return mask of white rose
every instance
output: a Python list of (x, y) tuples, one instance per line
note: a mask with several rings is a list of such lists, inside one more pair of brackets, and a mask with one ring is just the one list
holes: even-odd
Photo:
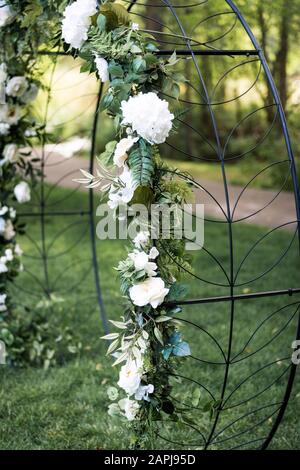
[(135, 394), (135, 399), (137, 400), (141, 400), (150, 401), (149, 396), (150, 393), (151, 395), (154, 391), (154, 387), (153, 384), (143, 386), (141, 385)]
[(128, 421), (132, 421), (134, 420), (139, 409), (139, 404), (135, 401), (128, 398), (123, 399), (118, 402), (120, 409), (124, 411), (124, 414)]
[(16, 198), (19, 203), (25, 203), (29, 201), (30, 201), (31, 197), (30, 192), (30, 188), (27, 182), (24, 181), (17, 184), (14, 189), (14, 194)]
[[(119, 204), (126, 204), (130, 202), (134, 194), (135, 189), (137, 185), (134, 183), (131, 171), (126, 165), (124, 167), (122, 174), (117, 178), (115, 180), (117, 184), (112, 184), (110, 188), (108, 206), (112, 209), (117, 208)], [(120, 179), (121, 185), (118, 183)]]
[(152, 262), (149, 261), (149, 257), (145, 252), (141, 251), (133, 251), (135, 252), (129, 254), (130, 259), (134, 262), (134, 266), (136, 271), (139, 271), (144, 270), (148, 275), (149, 276), (155, 276), (157, 275), (156, 271), (157, 267), (156, 263)]
[(129, 294), (132, 301), (135, 305), (140, 306), (144, 306), (150, 304), (154, 308), (161, 304), (168, 293), (169, 289), (165, 287), (164, 281), (160, 278), (155, 277), (151, 277), (143, 282), (132, 286), (129, 290)]
[(8, 82), (6, 86), (6, 94), (9, 96), (16, 97), (20, 97), (24, 94), (28, 87), (28, 82), (26, 78), (22, 76), (16, 76), (11, 78)]
[(95, 58), (95, 62), (96, 66), (99, 76), (100, 80), (104, 83), (108, 81), (109, 81), (108, 63), (105, 59), (101, 57), (96, 55)]
[(97, 11), (97, 0), (78, 0), (67, 6), (64, 12), (64, 18), (62, 22), (62, 37), (66, 43), (70, 44), (72, 48), (78, 49), (82, 46), (83, 42), (87, 40), (89, 27), (91, 26), (91, 18)]
[(13, 253), (12, 249), (9, 248), (5, 250), (5, 256), (7, 260), (8, 261), (12, 261), (14, 257), (13, 258)]
[(21, 98), (21, 101), (26, 104), (31, 102), (36, 99), (36, 98), (38, 94), (39, 90), (38, 86), (34, 83), (31, 83), (30, 85)]
[(7, 162), (15, 162), (17, 159), (18, 152), (18, 148), (16, 144), (9, 144), (5, 145), (3, 152), (4, 161)]
[(133, 241), (134, 244), (136, 248), (144, 248), (147, 244), (149, 241), (150, 235), (148, 231), (140, 231), (136, 236)]
[(149, 92), (148, 94), (140, 93), (136, 96), (130, 97), (128, 101), (121, 101), (121, 109), (123, 116), (122, 125), (131, 125), (132, 129), (139, 135), (152, 144), (159, 144), (164, 143), (171, 130), (174, 115), (170, 113), (168, 102), (159, 98), (155, 93)]
[(121, 139), (117, 144), (115, 150), (113, 160), (115, 165), (119, 167), (123, 167), (125, 162), (128, 157), (127, 153), (130, 148), (140, 139), (136, 138), (133, 138), (129, 136), (129, 137)]
[(1, 27), (5, 26), (11, 22), (14, 17), (14, 13), (10, 5), (7, 5), (6, 1), (4, 0), (0, 0), (0, 27)]
[(141, 379), (140, 368), (135, 360), (128, 360), (125, 365), (122, 366), (119, 375), (119, 379), (118, 384), (120, 388), (124, 389), (125, 392), (130, 396), (136, 392), (140, 385)]
[(5, 225), (5, 229), (3, 233), (3, 235), (4, 239), (8, 241), (12, 239), (15, 235), (16, 233), (14, 229), (14, 227), (11, 221), (12, 220), (7, 220)]

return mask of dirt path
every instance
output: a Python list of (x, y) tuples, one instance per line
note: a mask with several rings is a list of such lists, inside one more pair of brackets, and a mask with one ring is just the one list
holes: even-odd
[[(291, 229), (296, 225), (293, 223), (296, 219), (294, 197), (292, 193), (258, 189), (250, 188), (245, 189), (238, 186), (229, 186), (228, 191), (228, 196), (232, 220), (235, 222), (243, 221), (247, 223), (262, 225), (268, 227), (274, 228), (283, 225), (285, 229)], [(68, 188), (73, 188), (79, 185), (72, 180), (80, 176), (79, 168), (88, 169), (88, 160), (84, 158), (80, 157), (65, 158), (60, 154), (53, 152), (49, 152), (46, 161), (45, 171), (46, 177), (46, 181)], [(226, 220), (227, 208), (225, 192), (222, 184), (210, 181), (201, 181), (200, 183), (204, 190), (196, 189), (196, 202), (205, 204), (205, 217), (209, 219), (211, 217)], [(86, 190), (81, 186), (81, 190)]]

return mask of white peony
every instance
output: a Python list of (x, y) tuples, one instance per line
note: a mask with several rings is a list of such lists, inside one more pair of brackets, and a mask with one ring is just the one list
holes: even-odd
[(9, 96), (16, 97), (20, 97), (24, 94), (28, 87), (28, 82), (26, 78), (22, 76), (16, 76), (11, 78), (8, 82), (6, 86), (6, 94)]
[(137, 400), (141, 400), (150, 401), (149, 396), (150, 393), (151, 395), (154, 391), (154, 386), (151, 384), (147, 385), (144, 385), (146, 386), (141, 385), (135, 394), (135, 399)]
[(79, 49), (82, 45), (88, 38), (88, 31), (91, 24), (91, 18), (97, 11), (97, 0), (78, 0), (67, 6), (64, 12), (64, 18), (62, 22), (62, 37), (66, 43), (70, 44), (72, 48)]
[(4, 162), (15, 162), (17, 159), (18, 152), (18, 148), (16, 144), (6, 144), (3, 151)]
[(155, 277), (151, 277), (141, 283), (132, 286), (129, 290), (129, 294), (132, 301), (135, 305), (140, 306), (144, 306), (148, 304), (155, 308), (163, 302), (165, 297), (168, 293), (169, 289), (165, 287), (164, 281), (160, 278)]
[(133, 197), (136, 186), (136, 184), (134, 183), (131, 171), (127, 166), (124, 166), (124, 169), (120, 176), (117, 178), (115, 180), (117, 184), (112, 184), (110, 188), (108, 206), (112, 209), (117, 208), (119, 204), (126, 204), (131, 201), (132, 197)]
[(129, 137), (121, 139), (117, 144), (115, 150), (113, 160), (115, 165), (119, 167), (123, 167), (125, 162), (126, 161), (128, 157), (127, 153), (130, 148), (140, 139), (129, 136)]
[(152, 144), (160, 144), (164, 142), (168, 136), (172, 127), (172, 122), (174, 118), (174, 115), (170, 113), (168, 102), (159, 98), (154, 92), (147, 93), (140, 93), (136, 96), (130, 97), (128, 101), (121, 101), (121, 108), (123, 116), (122, 125), (130, 125), (135, 132), (139, 135)]
[(135, 401), (128, 398), (124, 398), (118, 402), (120, 409), (124, 411), (124, 414), (128, 421), (132, 421), (135, 419), (136, 415), (139, 410), (139, 404)]
[(5, 26), (11, 22), (14, 17), (14, 13), (10, 5), (9, 6), (5, 0), (0, 0), (0, 27), (1, 27)]
[(14, 229), (14, 227), (11, 221), (12, 220), (7, 220), (5, 225), (5, 229), (3, 233), (3, 235), (4, 239), (8, 241), (12, 239), (15, 235), (16, 233)]
[(136, 250), (135, 252), (129, 253), (129, 258), (133, 261), (134, 265), (136, 271), (140, 271), (144, 270), (148, 276), (155, 276), (157, 275), (156, 271), (157, 267), (156, 263), (152, 262), (149, 261), (149, 257), (145, 252)]
[(99, 76), (100, 80), (104, 83), (108, 81), (109, 81), (108, 63), (105, 59), (101, 57), (96, 55), (95, 58), (95, 62), (96, 66)]
[(119, 387), (123, 389), (129, 396), (133, 395), (138, 389), (140, 385), (141, 379), (140, 367), (135, 360), (128, 360), (125, 365), (122, 366), (119, 375), (119, 379), (118, 383)]
[(22, 181), (15, 186), (14, 190), (14, 194), (16, 198), (19, 203), (25, 203), (29, 201), (30, 201), (31, 197), (30, 192), (30, 188), (27, 182), (23, 181)]
[(38, 86), (34, 83), (31, 83), (30, 85), (23, 95), (22, 94), (21, 101), (26, 104), (27, 104), (35, 100), (38, 94), (39, 90)]
[(134, 244), (136, 248), (144, 248), (147, 244), (149, 241), (150, 235), (148, 231), (140, 231), (136, 236), (133, 241)]

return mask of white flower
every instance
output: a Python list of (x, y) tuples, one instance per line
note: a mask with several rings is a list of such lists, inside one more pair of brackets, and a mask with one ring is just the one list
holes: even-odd
[(18, 257), (22, 256), (23, 252), (23, 251), (19, 245), (20, 244), (16, 244), (15, 247), (14, 251), (16, 256), (20, 256)]
[(8, 135), (10, 129), (10, 125), (6, 123), (0, 122), (0, 135), (4, 136)]
[(31, 197), (30, 192), (30, 188), (27, 182), (23, 181), (22, 181), (15, 186), (14, 190), (14, 194), (16, 198), (19, 203), (25, 203), (29, 201), (30, 201)]
[(128, 359), (126, 364), (122, 366), (119, 375), (119, 379), (118, 384), (120, 388), (124, 389), (125, 392), (130, 396), (134, 394), (140, 386), (141, 378), (140, 368), (136, 361)]
[(125, 162), (128, 157), (127, 152), (138, 140), (138, 138), (133, 138), (129, 136), (129, 137), (121, 139), (117, 144), (115, 150), (113, 160), (115, 165), (119, 167), (123, 167)]
[[(4, 207), (0, 208), (0, 216), (5, 215), (8, 211), (8, 207), (6, 206), (2, 206)], [(5, 219), (2, 219), (2, 216), (1, 219), (3, 220)]]
[(3, 235), (4, 239), (8, 241), (12, 239), (15, 235), (16, 233), (14, 229), (14, 227), (11, 221), (12, 220), (7, 220), (5, 225), (5, 229), (3, 233)]
[(134, 420), (139, 409), (139, 404), (135, 401), (128, 398), (124, 398), (118, 402), (121, 410), (124, 410), (124, 414), (128, 421), (132, 421)]
[(5, 0), (0, 0), (0, 27), (1, 27), (5, 26), (11, 22), (14, 17), (14, 13), (10, 5), (7, 4)]
[(6, 294), (0, 294), (0, 312), (6, 311), (7, 309), (5, 304), (7, 296)]
[(20, 97), (24, 94), (28, 87), (28, 82), (26, 78), (22, 76), (15, 76), (8, 81), (6, 88), (6, 94), (9, 96), (16, 97)]
[(67, 6), (64, 12), (64, 18), (62, 22), (62, 37), (66, 43), (70, 44), (74, 48), (79, 49), (82, 45), (88, 38), (88, 31), (91, 24), (91, 18), (97, 11), (97, 0), (78, 0)]
[(3, 123), (8, 125), (8, 127), (6, 126), (7, 131), (9, 129), (9, 125), (13, 125), (17, 124), (20, 118), (20, 116), (21, 112), (19, 107), (15, 105), (1, 104), (0, 105), (0, 123)]
[(151, 384), (144, 386), (141, 385), (135, 394), (135, 399), (137, 400), (141, 400), (150, 401), (149, 396), (150, 393), (151, 395), (154, 391), (154, 386)]
[(139, 24), (135, 22), (132, 22), (131, 27), (132, 30), (135, 31), (139, 30)]
[(34, 83), (31, 83), (30, 85), (21, 98), (21, 101), (26, 104), (31, 102), (36, 99), (36, 98), (38, 94), (39, 90), (38, 86)]
[(172, 120), (174, 119), (174, 115), (170, 113), (168, 102), (159, 98), (154, 92), (147, 93), (140, 93), (136, 96), (130, 97), (128, 101), (121, 101), (121, 108), (123, 116), (122, 125), (131, 125), (132, 129), (139, 135), (152, 144), (160, 144), (164, 142), (168, 136), (172, 127)]
[(8, 272), (8, 269), (6, 265), (7, 260), (5, 256), (1, 257), (0, 258), (0, 274)]
[(16, 209), (15, 209), (12, 207), (10, 207), (9, 210), (10, 218), (13, 219), (16, 217)]
[(136, 186), (133, 180), (132, 174), (130, 169), (126, 166), (124, 166), (124, 170), (119, 177), (115, 179), (116, 185), (115, 183), (111, 185), (109, 193), (109, 197), (108, 206), (112, 209), (117, 208), (119, 204), (126, 204), (131, 201), (132, 197), (133, 197)]
[(95, 62), (99, 77), (103, 83), (109, 81), (108, 63), (105, 59), (101, 57), (96, 55), (95, 58)]
[(148, 231), (140, 231), (136, 236), (133, 241), (134, 244), (136, 248), (144, 248), (147, 244), (149, 241), (150, 235)]
[(144, 251), (135, 251), (129, 254), (130, 259), (134, 262), (134, 266), (136, 271), (139, 271), (144, 270), (148, 275), (149, 276), (155, 276), (157, 275), (156, 271), (157, 267), (156, 263), (152, 262), (149, 261), (149, 257)]
[(5, 250), (5, 256), (7, 260), (8, 261), (12, 261), (14, 257), (13, 258), (13, 253), (12, 249), (9, 248)]
[(17, 159), (18, 152), (18, 148), (16, 144), (6, 144), (3, 151), (4, 162), (1, 163), (8, 162), (15, 162)]
[(159, 256), (159, 252), (156, 247), (152, 247), (149, 253), (149, 258), (151, 259), (155, 259)]
[(152, 307), (155, 308), (163, 302), (165, 297), (168, 293), (169, 289), (165, 287), (164, 281), (160, 278), (155, 277), (151, 277), (141, 283), (132, 286), (129, 290), (129, 294), (132, 301), (135, 305), (140, 306), (144, 306), (150, 303)]
[(5, 230), (5, 227), (6, 223), (4, 218), (2, 217), (0, 217), (0, 235), (3, 235)]

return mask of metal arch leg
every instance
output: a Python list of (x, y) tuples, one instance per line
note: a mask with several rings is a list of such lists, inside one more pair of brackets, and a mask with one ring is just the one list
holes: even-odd
[[(102, 295), (99, 270), (97, 253), (96, 246), (95, 226), (94, 205), (94, 194), (93, 189), (89, 189), (89, 216), (90, 234), (92, 257), (94, 275), (97, 300), (100, 312), (100, 316), (103, 326), (106, 335), (109, 331), (109, 328), (105, 309)], [(99, 118), (99, 106), (102, 94), (103, 89), (103, 85), (101, 82), (100, 86), (96, 106), (93, 123), (91, 145), (90, 160), (89, 169), (90, 173), (93, 173), (94, 166), (94, 162), (96, 146), (96, 136)]]

